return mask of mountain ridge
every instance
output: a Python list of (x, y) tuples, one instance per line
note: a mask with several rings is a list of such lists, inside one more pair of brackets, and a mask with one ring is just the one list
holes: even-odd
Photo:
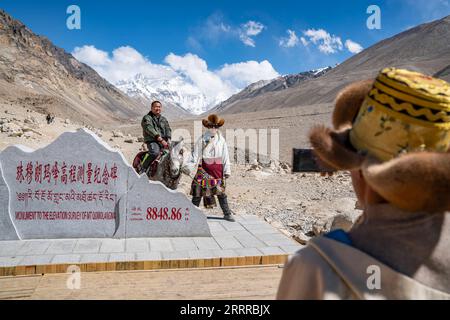
[(227, 114), (243, 113), (270, 110), (277, 106), (277, 108), (291, 108), (321, 104), (332, 104), (338, 92), (344, 87), (352, 82), (365, 79), (374, 78), (380, 70), (386, 67), (392, 67), (405, 68), (431, 75), (441, 76), (446, 81), (450, 80), (449, 70), (450, 62), (450, 36), (450, 15), (444, 18), (414, 27), (377, 43), (348, 59), (319, 78), (307, 80), (298, 85), (279, 91), (263, 93), (250, 99), (239, 100), (221, 109), (220, 112)]
[(285, 90), (292, 87), (297, 86), (308, 79), (317, 78), (324, 75), (333, 68), (329, 65), (328, 67), (302, 72), (295, 74), (281, 76), (271, 80), (262, 80), (255, 83), (251, 84), (239, 92), (207, 112), (219, 112), (225, 109), (231, 105), (245, 99), (250, 99), (269, 92), (275, 92)]
[(92, 68), (80, 62), (63, 49), (56, 46), (44, 36), (37, 35), (21, 22), (15, 19), (3, 10), (0, 10), (0, 83), (1, 103), (25, 107), (36, 110), (42, 113), (52, 113), (64, 118), (70, 118), (83, 123), (98, 124), (114, 123), (130, 119), (138, 119), (143, 112), (144, 106), (139, 101), (129, 98), (95, 72)]

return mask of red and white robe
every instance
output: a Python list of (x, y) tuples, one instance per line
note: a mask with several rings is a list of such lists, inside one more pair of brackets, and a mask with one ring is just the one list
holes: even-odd
[(195, 197), (205, 197), (205, 205), (209, 207), (215, 206), (214, 195), (222, 195), (225, 191), (225, 175), (231, 175), (231, 169), (228, 148), (226, 141), (220, 132), (217, 132), (216, 135), (212, 136), (207, 131), (196, 143), (192, 157), (192, 164), (196, 171), (191, 188), (191, 194)]

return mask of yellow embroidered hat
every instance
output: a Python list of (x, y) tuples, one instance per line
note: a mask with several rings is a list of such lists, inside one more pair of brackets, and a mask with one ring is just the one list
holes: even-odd
[(315, 126), (310, 132), (309, 138), (315, 153), (323, 166), (330, 170), (360, 170), (366, 181), (380, 196), (398, 208), (409, 211), (446, 212), (450, 209), (450, 86), (447, 82), (412, 71), (390, 68), (381, 71), (377, 78), (353, 83), (342, 90), (337, 96), (332, 117), (333, 129), (322, 126)]
[(386, 161), (394, 158), (403, 153), (418, 151), (427, 151), (446, 152), (450, 146), (450, 86), (446, 81), (427, 76), (420, 73), (401, 69), (387, 68), (380, 72), (364, 101), (358, 113), (349, 136), (352, 146), (359, 151), (366, 152), (382, 161)]

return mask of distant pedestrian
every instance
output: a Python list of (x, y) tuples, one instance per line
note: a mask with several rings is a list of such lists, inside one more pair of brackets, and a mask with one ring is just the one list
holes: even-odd
[(53, 124), (54, 118), (55, 117), (50, 114), (47, 114), (46, 119), (48, 125), (50, 125), (52, 122)]

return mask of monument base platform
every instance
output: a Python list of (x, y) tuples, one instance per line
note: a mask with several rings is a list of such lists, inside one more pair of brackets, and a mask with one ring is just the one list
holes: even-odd
[(12, 277), (0, 277), (0, 300), (99, 300), (239, 300), (275, 300), (283, 270), (279, 265), (258, 266), (184, 269), (151, 270), (145, 271), (95, 272), (81, 273), (79, 285), (76, 289), (68, 287), (67, 283), (69, 275), (63, 273)]
[(258, 217), (249, 215), (235, 216), (236, 222), (232, 223), (224, 220), (219, 217), (208, 217), (208, 223), (211, 230), (212, 237), (192, 238), (144, 238), (122, 239), (85, 239), (0, 241), (0, 276), (10, 276), (59, 273), (67, 273), (70, 266), (77, 266), (81, 272), (172, 269), (261, 265), (284, 264), (289, 256), (303, 247), (301, 245)]

